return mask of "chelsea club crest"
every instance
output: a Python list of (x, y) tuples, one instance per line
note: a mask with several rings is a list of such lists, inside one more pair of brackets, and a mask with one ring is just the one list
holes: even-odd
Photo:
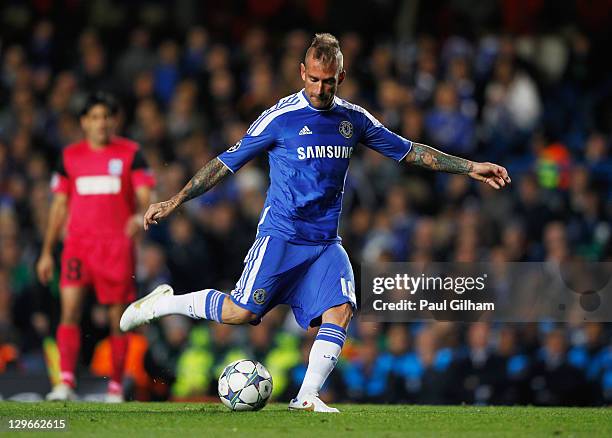
[(349, 138), (353, 135), (353, 125), (348, 121), (342, 121), (339, 126), (339, 131), (341, 135), (348, 139)]
[(253, 292), (253, 299), (255, 303), (260, 305), (264, 303), (266, 299), (266, 293), (265, 289), (258, 289)]

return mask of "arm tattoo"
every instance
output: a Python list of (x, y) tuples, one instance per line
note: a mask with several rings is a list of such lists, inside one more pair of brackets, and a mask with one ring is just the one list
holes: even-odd
[(175, 197), (179, 204), (186, 202), (208, 191), (231, 172), (220, 160), (215, 158), (202, 167), (192, 178), (182, 190)]
[(460, 174), (467, 174), (471, 172), (473, 168), (473, 163), (469, 160), (447, 154), (429, 146), (417, 143), (413, 143), (412, 149), (405, 158), (407, 162), (424, 168), (451, 173)]

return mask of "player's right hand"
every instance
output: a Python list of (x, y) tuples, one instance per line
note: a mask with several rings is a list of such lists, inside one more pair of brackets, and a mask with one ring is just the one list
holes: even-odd
[(172, 199), (157, 203), (150, 205), (147, 211), (144, 216), (144, 229), (148, 230), (149, 225), (158, 224), (159, 220), (164, 218), (171, 214), (177, 207), (178, 203)]
[(37, 275), (39, 280), (43, 285), (47, 285), (53, 276), (54, 270), (54, 262), (52, 254), (42, 253), (37, 263), (36, 268)]

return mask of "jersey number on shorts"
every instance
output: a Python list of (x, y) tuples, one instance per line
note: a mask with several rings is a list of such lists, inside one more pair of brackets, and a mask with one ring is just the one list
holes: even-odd
[(66, 275), (67, 279), (73, 281), (77, 281), (81, 279), (81, 261), (76, 258), (71, 258), (67, 260), (67, 271)]
[(343, 295), (349, 298), (349, 299), (352, 303), (356, 303), (355, 289), (353, 284), (352, 281), (341, 278), (341, 283), (342, 291)]

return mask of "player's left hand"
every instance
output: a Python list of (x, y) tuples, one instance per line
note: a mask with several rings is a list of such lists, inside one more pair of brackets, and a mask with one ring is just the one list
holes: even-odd
[(129, 238), (133, 238), (140, 232), (142, 228), (143, 216), (140, 214), (133, 214), (129, 219), (126, 224), (125, 229), (125, 233)]
[(511, 179), (508, 174), (507, 170), (503, 167), (493, 163), (487, 162), (481, 163), (474, 163), (472, 172), (469, 173), (469, 176), (490, 186), (496, 189), (500, 189), (511, 183)]

